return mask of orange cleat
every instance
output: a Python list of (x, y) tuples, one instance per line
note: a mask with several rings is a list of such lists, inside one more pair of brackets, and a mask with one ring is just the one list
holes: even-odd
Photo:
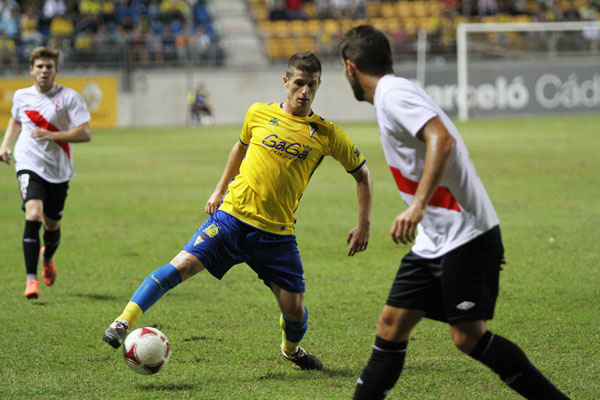
[(39, 281), (37, 280), (28, 280), (26, 288), (24, 294), (28, 299), (35, 299), (39, 297)]
[(47, 286), (51, 286), (54, 282), (56, 277), (56, 270), (54, 261), (52, 260), (48, 263), (44, 262), (44, 256), (45, 246), (40, 249), (40, 257), (42, 261), (43, 268), (42, 275), (44, 282)]

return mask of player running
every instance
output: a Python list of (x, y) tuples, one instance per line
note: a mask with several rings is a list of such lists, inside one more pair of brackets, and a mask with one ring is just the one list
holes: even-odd
[[(22, 207), (25, 212), (25, 225), (23, 237), (23, 248), (27, 277), (26, 288), (24, 294), (28, 299), (39, 298), (39, 283), (37, 274), (38, 262), (41, 256), (43, 266), (42, 275), (45, 285), (52, 286), (56, 278), (56, 269), (53, 257), (59, 245), (61, 220), (70, 179), (76, 174), (73, 164), (71, 142), (90, 142), (92, 135), (89, 123), (91, 118), (83, 98), (74, 90), (54, 83), (58, 70), (59, 55), (57, 51), (44, 47), (38, 47), (31, 52), (29, 71), (34, 80), (34, 86), (18, 90), (14, 94), (11, 115), (0, 149), (0, 160), (9, 164), (12, 144), (17, 140), (14, 151), (15, 167), (21, 191)], [(41, 246), (39, 232), (43, 222), (44, 229), (44, 246)]]
[(410, 252), (403, 258), (377, 326), (377, 334), (371, 357), (357, 382), (354, 399), (382, 400), (396, 383), (402, 371), (410, 333), (414, 326), (424, 317), (448, 323), (453, 341), (460, 350), (489, 367), (511, 388), (526, 398), (550, 400), (567, 398), (535, 368), (516, 344), (488, 330), (487, 321), (492, 318), (498, 293), (499, 275), (504, 254), (498, 219), (491, 201), (470, 159), (465, 143), (449, 118), (424, 91), (406, 79), (394, 76), (389, 42), (381, 32), (370, 26), (362, 25), (346, 32), (340, 45), (340, 52), (345, 74), (357, 100), (371, 102), (375, 107), (384, 154), (402, 198), (409, 207), (396, 217), (391, 228), (392, 239), (397, 243), (415, 242)]
[(364, 157), (343, 130), (312, 112), (311, 106), (321, 82), (321, 63), (313, 53), (297, 53), (290, 58), (283, 82), (286, 89), (286, 100), (282, 103), (255, 103), (247, 112), (239, 141), (233, 146), (221, 178), (204, 208), (210, 216), (185, 245), (182, 251), (167, 264), (152, 272), (139, 287), (124, 310), (104, 333), (104, 340), (116, 348), (121, 345), (129, 327), (165, 293), (183, 281), (205, 269), (220, 280), (233, 265), (246, 262), (272, 291), (281, 309), (280, 323), (283, 333), (281, 348), (284, 357), (306, 370), (323, 368), (322, 361), (299, 346), (308, 326), (308, 313), (304, 304), (305, 287), (303, 269), (294, 234), (295, 211), (312, 174), (327, 154), (333, 157), (356, 179), (358, 204), (358, 225), (348, 233), (349, 257), (366, 249), (369, 237), (372, 196), (372, 182)]

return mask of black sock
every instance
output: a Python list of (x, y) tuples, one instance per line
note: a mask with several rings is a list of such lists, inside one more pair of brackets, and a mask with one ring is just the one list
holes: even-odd
[(32, 274), (37, 275), (37, 270), (39, 258), (40, 246), (39, 230), (40, 230), (42, 223), (39, 221), (26, 220), (23, 237), (23, 247), (26, 270), (27, 274)]
[(399, 378), (403, 368), (406, 352), (407, 342), (396, 343), (387, 341), (377, 336), (373, 348), (372, 354), (357, 383), (354, 395), (353, 400), (374, 400), (383, 399), (396, 383)]
[(524, 352), (514, 343), (500, 336), (487, 331), (479, 341), (471, 353), (470, 356), (486, 365), (500, 376), (500, 377), (507, 385), (527, 399), (551, 400), (556, 399), (568, 399), (568, 397), (561, 393), (528, 359)]
[(51, 260), (60, 243), (60, 237), (61, 233), (60, 228), (53, 231), (45, 230), (43, 235), (45, 248), (43, 256), (47, 260)]

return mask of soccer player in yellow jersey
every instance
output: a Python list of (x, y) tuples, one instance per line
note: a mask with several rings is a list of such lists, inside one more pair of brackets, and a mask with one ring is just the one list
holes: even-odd
[(311, 106), (320, 84), (321, 66), (319, 59), (312, 53), (297, 53), (290, 58), (283, 82), (286, 89), (286, 100), (282, 103), (255, 103), (247, 112), (240, 137), (231, 150), (222, 176), (206, 204), (205, 210), (210, 216), (185, 245), (182, 251), (167, 264), (152, 272), (142, 283), (122, 313), (106, 330), (103, 339), (116, 348), (120, 346), (130, 326), (167, 291), (204, 269), (220, 280), (233, 265), (246, 262), (273, 292), (281, 310), (280, 323), (282, 330), (281, 350), (285, 358), (305, 369), (323, 369), (322, 361), (298, 345), (307, 330), (308, 312), (304, 305), (305, 288), (302, 265), (294, 234), (295, 210), (312, 174), (325, 156), (331, 155), (356, 179), (358, 204), (358, 225), (348, 232), (349, 256), (365, 250), (368, 245), (372, 196), (372, 182), (364, 157), (341, 128), (313, 113)]

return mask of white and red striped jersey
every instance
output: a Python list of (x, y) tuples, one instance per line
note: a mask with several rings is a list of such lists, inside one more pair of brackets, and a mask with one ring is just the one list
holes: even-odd
[(70, 180), (75, 174), (71, 151), (71, 143), (45, 140), (38, 141), (30, 135), (33, 129), (40, 127), (52, 131), (66, 131), (90, 121), (91, 118), (84, 100), (77, 92), (70, 88), (55, 84), (47, 93), (40, 93), (35, 86), (17, 90), (13, 96), (12, 118), (21, 124), (22, 129), (14, 149), (14, 155), (16, 171), (29, 170), (51, 183), (61, 183)]
[(491, 201), (476, 171), (460, 134), (450, 119), (436, 103), (421, 89), (406, 79), (387, 74), (378, 81), (374, 97), (374, 101), (380, 133), (380, 137), (386, 160), (391, 170), (403, 200), (410, 206), (423, 172), (426, 147), (424, 142), (416, 138), (417, 133), (431, 118), (438, 117), (448, 131), (457, 142), (447, 171), (426, 209), (424, 218), (418, 226), (418, 231), (412, 251), (423, 258), (436, 258), (480, 235), (500, 223)]

